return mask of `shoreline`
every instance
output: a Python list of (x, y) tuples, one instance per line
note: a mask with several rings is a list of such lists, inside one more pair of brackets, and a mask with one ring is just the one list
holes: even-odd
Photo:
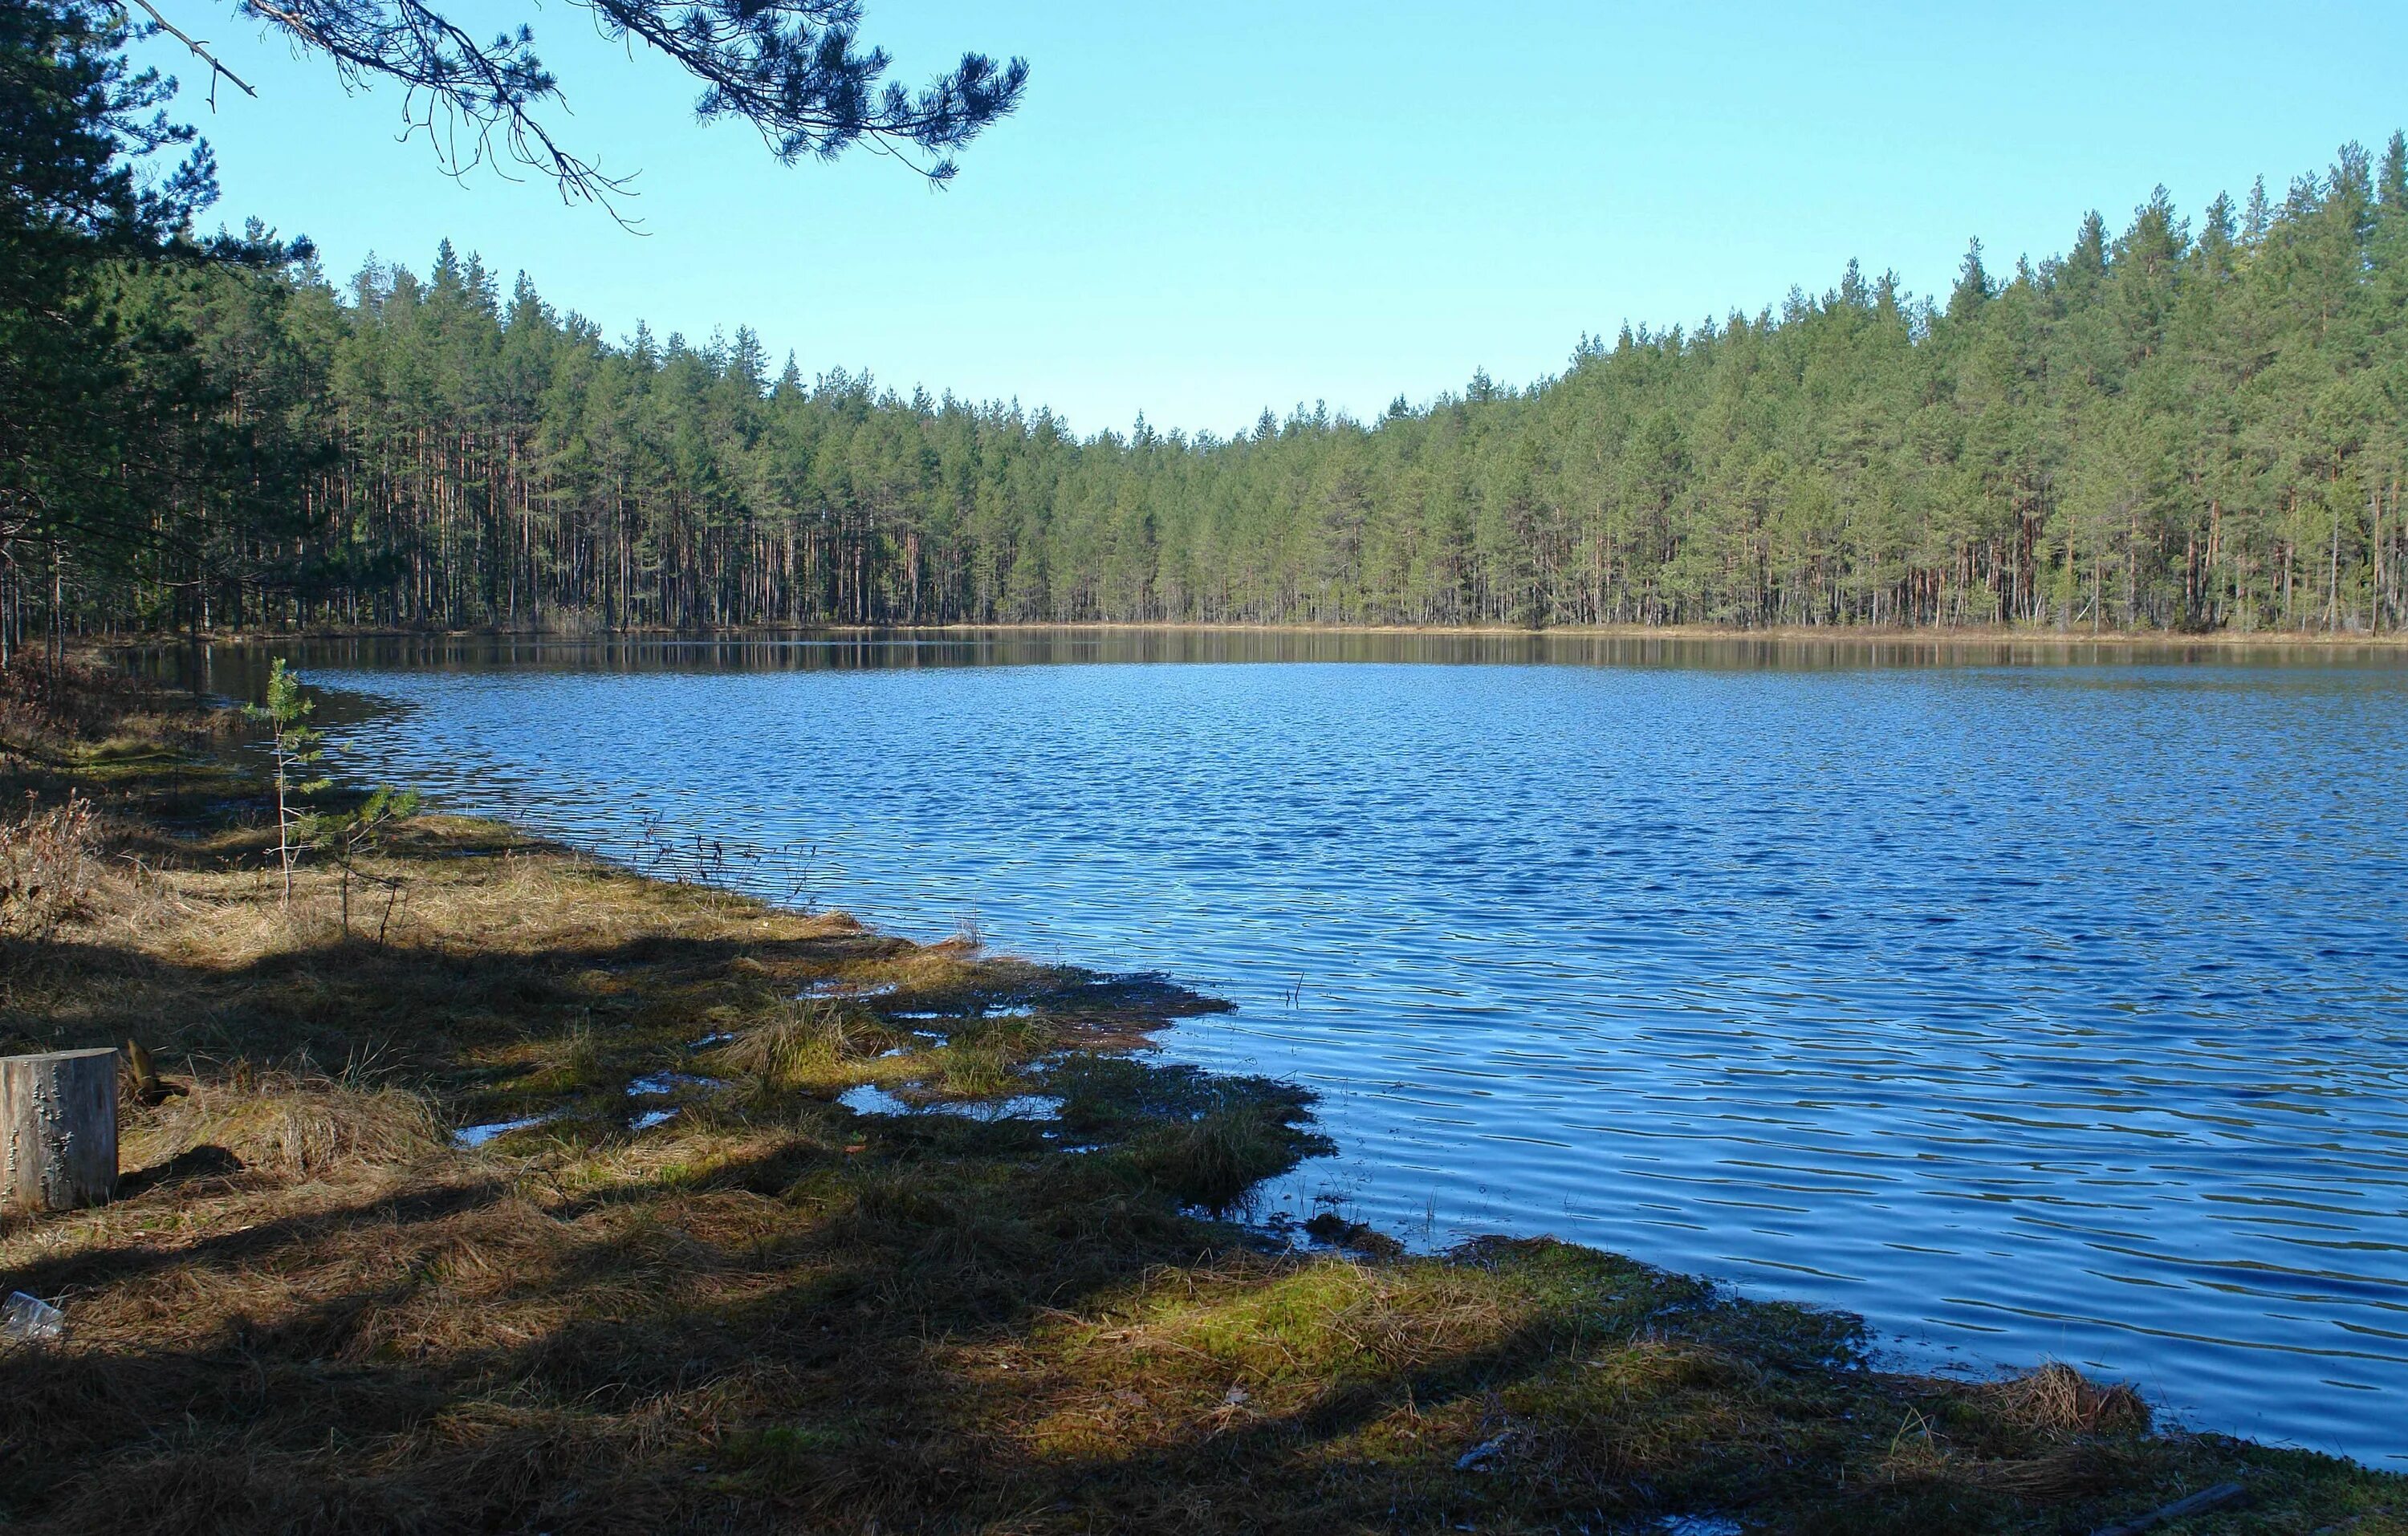
[(2080, 631), (2011, 626), (1914, 627), (1832, 626), (1600, 625), (1546, 627), (1084, 621), (740, 626), (701, 630), (655, 627), (579, 630), (483, 626), (456, 629), (400, 626), (323, 626), (299, 629), (222, 631), (198, 636), (173, 634), (81, 637), (79, 645), (111, 651), (350, 640), (511, 641), (539, 644), (772, 642), (827, 639), (862, 640), (1096, 635), (1166, 636), (1367, 637), (1530, 642), (1565, 640), (1833, 646), (1844, 645), (1914, 646), (1933, 649), (1977, 646), (2396, 651), (2408, 648), (2408, 633), (2331, 634), (2315, 631)]
[[(1971, 1384), (1870, 1368), (1861, 1324), (1564, 1242), (1484, 1239), (1426, 1257), (1338, 1218), (1277, 1247), (1224, 1219), (1248, 1188), (1323, 1149), (1300, 1093), (1150, 1060), (1154, 1032), (1219, 1004), (1166, 983), (991, 957), (962, 940), (925, 945), (603, 864), (499, 824), (423, 816), (359, 863), (352, 918), (337, 926), (337, 870), (305, 868), (293, 909), (266, 877), (257, 788), (214, 723), (133, 688), (126, 707), (0, 757), (9, 791), (93, 796), (103, 825), (82, 907), (41, 929), (0, 928), (9, 1044), (96, 1043), (137, 1026), (187, 1095), (127, 1112), (129, 1188), (116, 1205), (0, 1227), (0, 1270), (68, 1313), (67, 1345), (0, 1355), (15, 1390), (0, 1446), (0, 1513), (42, 1528), (101, 1529), (140, 1517), (209, 1529), (280, 1523), (437, 1529), (1659, 1529), (1667, 1517), (1728, 1519), (1732, 1529), (2089, 1530), (2229, 1481), (2249, 1488), (2245, 1529), (2408, 1531), (2408, 1480), (2323, 1457), (2150, 1427), (2137, 1397), (2057, 1367)], [(399, 881), (397, 925), (366, 930), (373, 881)], [(161, 1446), (123, 1408), (191, 1426)], [(510, 1125), (473, 1149), (454, 1129)]]

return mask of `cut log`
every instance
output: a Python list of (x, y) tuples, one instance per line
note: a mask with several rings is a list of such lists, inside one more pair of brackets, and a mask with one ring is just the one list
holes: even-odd
[(0, 1058), (0, 1207), (13, 1213), (65, 1210), (107, 1202), (114, 1192), (118, 1172), (118, 1051), (107, 1047)]
[(2094, 1536), (2137, 1536), (2160, 1525), (2221, 1507), (2245, 1496), (2247, 1489), (2240, 1483), (2229, 1482), (2216, 1485), (2126, 1522), (2102, 1528)]

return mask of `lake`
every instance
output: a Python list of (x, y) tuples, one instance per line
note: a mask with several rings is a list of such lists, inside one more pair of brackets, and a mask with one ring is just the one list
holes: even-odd
[[(1894, 1361), (1977, 1370), (2055, 1357), (2128, 1381), (2191, 1424), (2408, 1467), (2408, 655), (2397, 652), (1128, 632), (780, 642), (357, 642), (294, 648), (311, 681), (399, 707), (340, 710), (347, 768), (643, 866), (664, 842), (720, 840), (717, 877), (924, 939), (973, 926), (997, 950), (1113, 969), (1157, 969), (1240, 1005), (1166, 1038), (1173, 1056), (1303, 1081), (1342, 1150), (1263, 1193), (1263, 1214), (1330, 1204), (1428, 1248), (1477, 1232), (1550, 1233), (1870, 1318)], [(259, 654), (219, 650), (197, 664), (217, 690), (255, 688)]]

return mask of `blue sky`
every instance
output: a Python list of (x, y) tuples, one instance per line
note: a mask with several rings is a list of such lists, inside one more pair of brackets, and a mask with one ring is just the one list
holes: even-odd
[[(2374, 145), (2408, 119), (2408, 5), (2030, 4), (2016, 7), (1780, 4), (994, 5), (867, 0), (867, 30), (914, 80), (968, 48), (1031, 60), (1028, 103), (965, 152), (958, 182), (940, 193), (873, 154), (781, 169), (745, 128), (694, 123), (692, 85), (666, 62), (602, 45), (582, 11), (559, 0), (531, 14), (540, 50), (569, 93), (560, 137), (638, 178), (640, 237), (532, 182), (443, 178), (424, 142), (397, 143), (398, 93), (345, 94), (323, 65), (258, 38), (217, 0), (159, 0), (169, 18), (217, 45), (262, 94), (203, 104), (199, 69), (153, 45), (222, 161), (223, 212), (313, 237), (338, 275), (373, 254), (423, 267), (442, 235), (622, 336), (638, 321), (697, 337), (747, 323), (807, 371), (868, 368), (884, 383), (1054, 406), (1082, 432), (1131, 423), (1226, 431), (1316, 399), (1360, 415), (1460, 387), (1477, 366), (1515, 384), (1560, 369), (1580, 335), (1761, 308), (1797, 285), (1828, 288), (1852, 255), (1925, 293), (1945, 289), (1971, 235), (1983, 237), (1994, 267), (2061, 250), (2086, 208), (2117, 225), (2162, 181), (2187, 213), (2262, 172), (2275, 191), (2354, 136)], [(477, 1), (461, 7), (481, 32), (523, 12)]]

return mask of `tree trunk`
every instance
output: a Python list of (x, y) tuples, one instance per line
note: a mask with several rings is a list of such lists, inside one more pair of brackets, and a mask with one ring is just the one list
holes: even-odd
[(107, 1047), (0, 1058), (0, 1137), (5, 1137), (5, 1186), (0, 1186), (0, 1207), (12, 1212), (59, 1211), (103, 1203), (112, 1196), (118, 1174), (117, 1098), (119, 1052)]

